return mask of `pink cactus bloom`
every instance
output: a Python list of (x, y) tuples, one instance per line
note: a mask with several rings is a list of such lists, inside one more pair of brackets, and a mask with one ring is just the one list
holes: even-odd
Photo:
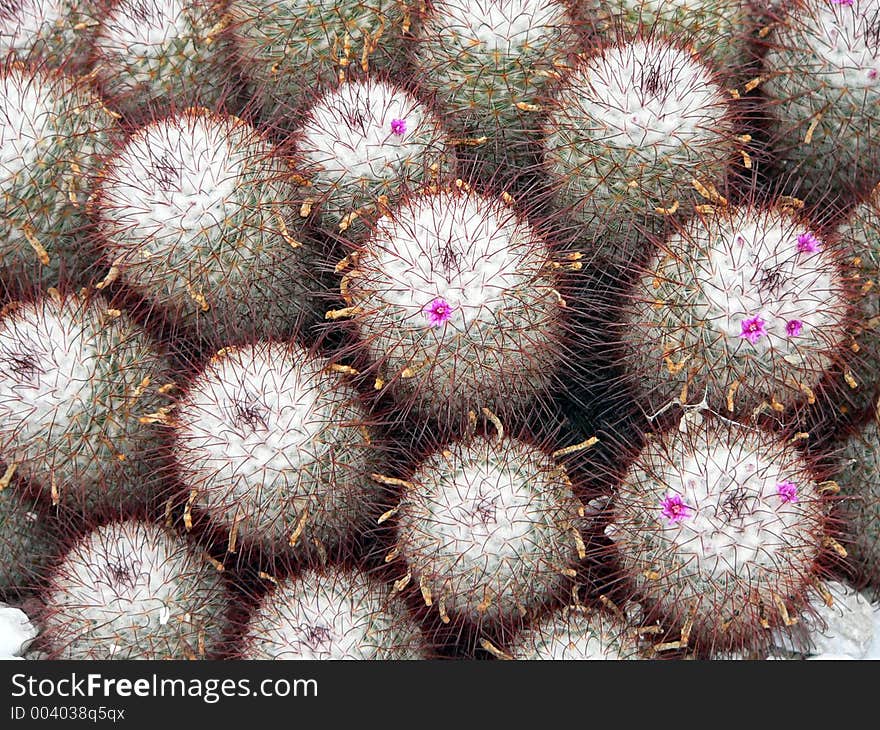
[(794, 318), (786, 323), (786, 332), (787, 336), (791, 337), (795, 337), (799, 336), (802, 331), (803, 327), (803, 322)]
[(799, 235), (797, 239), (797, 251), (800, 253), (815, 253), (821, 251), (821, 244), (818, 238), (811, 232), (806, 232)]
[(445, 323), (451, 318), (453, 309), (451, 305), (444, 299), (438, 297), (423, 308), (423, 311), (427, 317), (429, 324), (433, 327), (437, 327)]
[(762, 337), (767, 335), (765, 322), (760, 316), (756, 316), (743, 320), (741, 324), (741, 331), (740, 336), (746, 339), (752, 344), (756, 344)]
[(680, 495), (668, 495), (661, 500), (661, 512), (662, 516), (669, 520), (670, 523), (675, 524), (690, 517), (693, 512), (692, 508), (685, 504)]
[(402, 136), (406, 131), (406, 121), (403, 119), (392, 119), (390, 126), (392, 134), (399, 136)]
[(796, 484), (790, 481), (785, 481), (777, 484), (777, 493), (783, 503), (790, 503), (798, 501)]

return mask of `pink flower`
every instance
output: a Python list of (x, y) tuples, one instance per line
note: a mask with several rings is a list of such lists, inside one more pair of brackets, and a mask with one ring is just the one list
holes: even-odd
[(789, 503), (798, 501), (796, 484), (790, 481), (785, 481), (777, 484), (777, 492), (783, 503)]
[(854, 1), (855, 0), (830, 0), (831, 4), (838, 5), (848, 6), (852, 6)]
[(811, 232), (806, 232), (799, 235), (797, 239), (797, 251), (800, 253), (815, 253), (821, 251), (821, 244), (818, 238)]
[(429, 324), (433, 327), (441, 326), (451, 318), (453, 309), (451, 305), (443, 298), (436, 298), (422, 309), (428, 318)]
[(756, 344), (762, 336), (766, 336), (767, 332), (765, 326), (765, 322), (758, 314), (756, 316), (743, 320), (741, 324), (741, 337), (746, 339), (752, 344)]
[(406, 121), (403, 119), (392, 119), (390, 126), (392, 134), (399, 136), (402, 136), (406, 131)]
[(787, 336), (791, 337), (795, 337), (799, 336), (803, 328), (803, 322), (794, 318), (786, 323), (786, 332)]
[(661, 512), (662, 516), (668, 519), (670, 523), (675, 524), (691, 516), (693, 512), (692, 508), (685, 504), (680, 495), (667, 495), (661, 501)]

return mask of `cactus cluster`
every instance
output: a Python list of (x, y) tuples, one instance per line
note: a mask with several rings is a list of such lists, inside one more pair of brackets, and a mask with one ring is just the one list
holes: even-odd
[(808, 647), (849, 590), (880, 587), (877, 397), (880, 379), (880, 0), (279, 0), (0, 0), (0, 597), (31, 613), (42, 631), (33, 651), (54, 659), (758, 658), (779, 647)]

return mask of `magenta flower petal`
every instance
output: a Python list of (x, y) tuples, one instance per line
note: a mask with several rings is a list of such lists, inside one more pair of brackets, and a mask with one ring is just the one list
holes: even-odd
[(794, 319), (786, 322), (786, 332), (787, 336), (791, 337), (795, 337), (799, 336), (803, 328), (803, 322), (800, 320)]
[(660, 502), (662, 516), (669, 520), (670, 523), (675, 524), (692, 516), (693, 511), (692, 508), (685, 504), (680, 495), (666, 495)]
[(440, 326), (446, 322), (451, 318), (453, 309), (451, 305), (444, 299), (438, 297), (423, 308), (423, 313), (427, 316), (430, 326), (435, 327)]
[(753, 317), (742, 320), (741, 327), (740, 337), (747, 339), (752, 344), (756, 344), (762, 337), (767, 335), (766, 327), (766, 323), (758, 314)]
[(777, 493), (783, 503), (790, 503), (798, 501), (797, 490), (796, 484), (790, 481), (784, 481), (777, 484)]
[(392, 119), (390, 127), (393, 135), (402, 136), (406, 131), (406, 123), (405, 119)]
[(821, 251), (821, 243), (817, 237), (811, 232), (806, 232), (799, 235), (797, 239), (797, 251), (800, 253), (815, 253)]

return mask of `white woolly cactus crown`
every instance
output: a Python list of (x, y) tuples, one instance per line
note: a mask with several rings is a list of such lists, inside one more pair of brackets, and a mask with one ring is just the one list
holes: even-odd
[(790, 211), (770, 208), (730, 207), (699, 215), (667, 239), (637, 283), (621, 325), (632, 379), (652, 407), (660, 408), (677, 399), (685, 401), (706, 398), (712, 409), (741, 415), (769, 407), (780, 412), (786, 404), (815, 400), (815, 391), (824, 373), (841, 355), (849, 317), (848, 293), (837, 259), (837, 251)]
[(251, 617), (245, 629), (240, 656), (245, 659), (368, 660), (401, 660), (426, 658), (425, 641), (418, 626), (409, 615), (401, 599), (359, 570), (349, 571), (329, 567), (323, 571), (307, 570), (294, 578), (285, 580), (267, 595)]
[(5, 56), (11, 51), (18, 59), (39, 59), (54, 66), (63, 66), (72, 71), (85, 65), (89, 40), (97, 23), (94, 17), (95, 0), (0, 0), (0, 55)]
[(325, 219), (342, 227), (348, 227), (350, 217), (380, 204), (380, 196), (396, 198), (402, 190), (421, 187), (451, 167), (452, 152), (441, 124), (433, 112), (408, 92), (384, 81), (370, 78), (363, 81), (349, 81), (328, 92), (312, 106), (298, 135), (296, 148), (299, 159), (310, 179), (311, 193), (318, 201)]
[(642, 240), (629, 240), (640, 228), (655, 232), (664, 226), (667, 215), (690, 213), (696, 204), (720, 196), (715, 187), (723, 185), (736, 151), (734, 121), (729, 95), (718, 82), (714, 72), (685, 48), (659, 36), (610, 45), (585, 60), (567, 76), (557, 90), (545, 125), (544, 162), (557, 192), (557, 201), (600, 238), (595, 244), (601, 256), (625, 260)]
[(235, 552), (236, 543), (262, 547), (272, 555), (297, 547), (313, 552), (338, 550), (343, 541), (368, 531), (370, 510), (384, 502), (370, 476), (374, 455), (365, 411), (358, 404), (356, 391), (337, 373), (330, 371), (325, 363), (296, 344), (262, 343), (258, 345), (221, 351), (188, 388), (175, 413), (175, 436), (173, 451), (181, 480), (194, 493), (191, 503), (202, 508), (229, 533), (228, 550)]
[(550, 384), (560, 360), (564, 302), (556, 288), (550, 249), (538, 232), (502, 201), (477, 195), (461, 188), (413, 196), (378, 222), (368, 242), (336, 267), (344, 272), (342, 289), (364, 346), (376, 364), (379, 389), (387, 383), (420, 413), (432, 415), (449, 414), (454, 420), (465, 417), (469, 409), (514, 410)]
[(845, 2), (830, 2), (826, 0), (802, 0), (790, 8), (786, 17), (774, 26), (765, 60), (766, 80), (762, 87), (770, 102), (768, 108), (775, 122), (775, 146), (783, 161), (786, 174), (798, 176), (802, 194), (814, 201), (839, 193), (843, 189), (874, 183), (880, 175), (880, 159), (875, 142), (880, 124), (880, 0), (853, 0)]
[(634, 610), (626, 614), (616, 615), (607, 610), (591, 611), (581, 605), (571, 605), (552, 613), (519, 633), (509, 647), (509, 654), (512, 659), (534, 661), (603, 660), (641, 659), (636, 623), (638, 612)]
[(227, 23), (222, 19), (221, 4), (215, 0), (117, 0), (102, 20), (95, 39), (96, 72), (112, 102), (124, 113), (167, 111), (172, 103), (178, 111), (184, 106), (196, 103), (213, 106), (228, 90), (226, 82), (230, 74), (230, 55), (227, 51), (227, 38), (220, 36)]
[(229, 344), (242, 338), (242, 330), (267, 337), (281, 334), (310, 309), (308, 294), (316, 288), (310, 249), (298, 231), (298, 187), (292, 172), (270, 142), (238, 118), (195, 108), (141, 127), (106, 165), (99, 181), (94, 211), (112, 276), (118, 275), (149, 299), (169, 309), (171, 315), (210, 338)]
[(130, 520), (100, 526), (81, 538), (65, 556), (51, 576), (46, 594), (44, 623), (50, 657), (61, 659), (204, 659), (220, 647), (225, 626), (228, 599), (220, 574), (204, 555), (179, 538), (150, 523)]
[(583, 507), (573, 492), (564, 470), (546, 452), (515, 439), (478, 437), (449, 445), (423, 460), (405, 486), (397, 514), (397, 553), (405, 561), (408, 574), (420, 588), (426, 604), (437, 606), (444, 623), (454, 618), (475, 623), (522, 619), (559, 595), (578, 558), (584, 556), (584, 547), (579, 531)]
[(725, 645), (736, 648), (760, 645), (763, 625), (790, 625), (819, 576), (816, 562), (829, 537), (821, 488), (798, 452), (778, 437), (752, 429), (719, 422), (696, 423), (687, 413), (679, 430), (650, 442), (629, 470), (615, 496), (612, 519), (606, 531), (616, 545), (623, 574), (632, 581), (637, 592), (669, 618), (668, 628), (682, 628), (684, 643), (691, 628), (698, 645), (712, 649)]
[(149, 417), (170, 403), (161, 388), (169, 382), (169, 366), (149, 337), (118, 310), (112, 310), (99, 298), (89, 300), (50, 297), (17, 306), (0, 323), (0, 456), (41, 487), (46, 496), (67, 507), (93, 509), (144, 504), (158, 488), (157, 460), (158, 432)]

